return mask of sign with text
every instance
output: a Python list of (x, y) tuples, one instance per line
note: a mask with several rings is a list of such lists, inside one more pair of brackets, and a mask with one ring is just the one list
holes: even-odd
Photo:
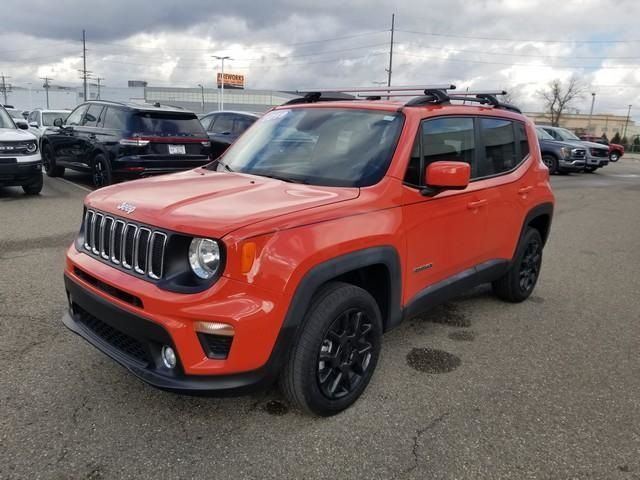
[[(244, 83), (245, 79), (244, 75), (240, 74), (228, 73), (224, 73), (224, 88), (239, 89), (244, 89)], [(217, 87), (221, 89), (222, 81), (222, 74), (217, 72)]]

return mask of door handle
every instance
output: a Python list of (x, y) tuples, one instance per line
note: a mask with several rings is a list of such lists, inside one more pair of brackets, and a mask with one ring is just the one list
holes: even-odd
[(533, 186), (527, 186), (519, 189), (518, 192), (519, 195), (525, 195), (532, 191), (533, 190)]
[(93, 139), (92, 140), (97, 138), (97, 136), (96, 135), (92, 133), (93, 134), (89, 134), (88, 137), (89, 139)]
[(482, 199), (484, 200), (481, 200), (470, 202), (467, 204), (468, 209), (473, 210), (480, 208), (487, 204), (487, 200), (486, 199)]

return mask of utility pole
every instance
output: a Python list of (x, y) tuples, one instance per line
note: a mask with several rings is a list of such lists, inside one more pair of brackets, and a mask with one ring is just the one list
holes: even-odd
[(88, 100), (87, 99), (87, 80), (86, 57), (86, 37), (84, 28), (82, 32), (83, 50), (83, 68), (82, 72), (83, 74), (83, 87), (84, 101)]
[(224, 61), (227, 60), (232, 60), (232, 58), (228, 56), (217, 56), (215, 55), (211, 57), (216, 59), (221, 60), (221, 80), (220, 91), (219, 110), (223, 110), (224, 108)]
[(99, 100), (100, 100), (101, 90), (101, 81), (104, 80), (104, 77), (96, 77), (95, 79), (97, 83), (97, 95), (96, 99)]
[(594, 107), (596, 95), (595, 91), (590, 94), (592, 95), (592, 99), (589, 117), (588, 128), (588, 132), (591, 133), (596, 133), (591, 131), (592, 127), (592, 118)]
[(49, 101), (49, 94), (50, 84), (49, 82), (54, 79), (44, 76), (46, 77), (40, 77), (41, 80), (44, 80), (43, 88), (45, 89), (46, 97), (46, 104), (48, 110), (50, 108)]
[(394, 32), (395, 14), (392, 14), (391, 31), (390, 43), (389, 60), (389, 66), (386, 70), (388, 74), (387, 86), (389, 87), (391, 86), (392, 72), (393, 47), (394, 41)]
[(7, 85), (6, 83), (6, 79), (12, 78), (7, 76), (6, 77), (3, 73), (0, 75), (1, 79), (0, 89), (1, 89), (3, 94), (4, 100), (3, 104), (7, 104), (8, 102), (7, 97), (8, 99), (7, 94), (11, 89), (11, 85)]
[(628, 112), (627, 117), (625, 123), (623, 134), (623, 139), (627, 137), (626, 136), (627, 128), (630, 116), (630, 111), (632, 106), (631, 103), (628, 107)]

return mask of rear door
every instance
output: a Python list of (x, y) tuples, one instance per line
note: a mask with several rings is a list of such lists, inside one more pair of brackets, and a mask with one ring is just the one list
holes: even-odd
[(474, 127), (476, 119), (472, 117), (449, 117), (426, 119), (422, 122), (405, 179), (403, 222), (406, 228), (407, 252), (405, 302), (410, 301), (425, 288), (469, 269), (486, 260), (485, 238), (487, 226), (487, 212), (488, 202), (480, 185), (472, 183), (464, 190), (444, 192), (434, 197), (423, 196), (420, 192), (424, 184), (424, 172), (429, 164), (438, 161), (459, 161), (471, 164), (472, 178), (477, 170), (477, 134)]

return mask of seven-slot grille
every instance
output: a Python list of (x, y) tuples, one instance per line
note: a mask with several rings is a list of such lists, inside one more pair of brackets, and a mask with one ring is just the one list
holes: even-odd
[(132, 270), (141, 275), (145, 275), (154, 280), (162, 279), (164, 264), (164, 257), (167, 240), (167, 234), (92, 210), (87, 209), (84, 220), (84, 247), (85, 251), (128, 270)]
[(572, 152), (572, 158), (577, 159), (584, 159), (586, 156), (586, 150), (584, 149), (573, 149)]

